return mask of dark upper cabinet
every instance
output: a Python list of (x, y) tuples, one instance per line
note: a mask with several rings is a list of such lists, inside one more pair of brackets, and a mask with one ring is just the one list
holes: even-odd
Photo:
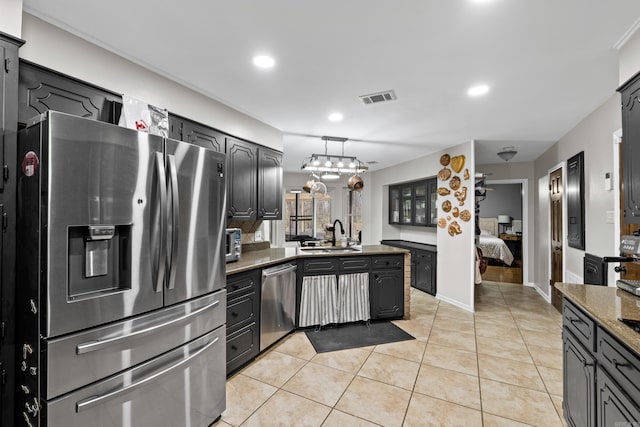
[(170, 113), (169, 118), (169, 136), (170, 138), (186, 142), (218, 152), (225, 153), (225, 134), (205, 125), (199, 123)]
[(122, 106), (122, 100), (120, 95), (92, 85), (69, 76), (64, 75), (26, 61), (20, 60), (18, 99), (18, 122), (24, 124), (30, 119), (49, 110), (53, 110), (110, 123), (117, 124), (119, 120)]
[(437, 209), (436, 205), (437, 195), (437, 182), (435, 177), (431, 178), (389, 186), (389, 224), (421, 226), (435, 226), (437, 222)]
[(227, 217), (236, 220), (256, 220), (258, 212), (257, 208), (258, 196), (257, 189), (258, 181), (257, 177), (258, 171), (258, 149), (256, 145), (230, 137), (226, 137), (226, 143), (227, 165)]
[(259, 147), (258, 152), (259, 157), (258, 164), (258, 219), (269, 220), (277, 220), (282, 219), (282, 199), (283, 177), (282, 153), (267, 148)]
[(401, 214), (400, 202), (401, 186), (395, 185), (389, 187), (389, 224), (400, 224), (400, 212)]
[(640, 72), (618, 89), (621, 93), (622, 107), (622, 129), (623, 133), (622, 152), (623, 194), (623, 212), (625, 223), (632, 224), (640, 224), (640, 103)]
[(571, 247), (584, 250), (585, 246), (584, 202), (584, 152), (580, 152), (568, 160), (567, 167), (567, 200), (568, 222), (568, 245)]
[(566, 328), (563, 332), (563, 374), (564, 378), (563, 385), (564, 389), (563, 406), (565, 418), (570, 426), (577, 427), (591, 427), (596, 425), (595, 376), (595, 358), (590, 354)]

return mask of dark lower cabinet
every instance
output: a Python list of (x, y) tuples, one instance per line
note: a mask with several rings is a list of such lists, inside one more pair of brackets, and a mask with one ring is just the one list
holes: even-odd
[(595, 402), (595, 359), (566, 328), (563, 332), (563, 356), (564, 394), (563, 407), (565, 418), (571, 427), (586, 427), (595, 426), (596, 407)]
[(597, 403), (598, 413), (597, 426), (632, 426), (637, 425), (640, 420), (640, 411), (637, 407), (599, 365), (597, 371)]
[(296, 315), (298, 319), (302, 280), (306, 276), (329, 275), (339, 276), (344, 274), (369, 273), (369, 288), (370, 316), (371, 320), (395, 318), (402, 318), (404, 314), (404, 255), (379, 255), (377, 256), (321, 257), (299, 260), (297, 284), (297, 304)]
[(404, 315), (404, 274), (402, 269), (395, 269), (393, 270), (373, 270), (370, 275), (370, 311), (371, 319), (399, 318)]
[(412, 285), (416, 288), (435, 296), (437, 291), (436, 286), (436, 261), (437, 255), (435, 252), (419, 250), (411, 250), (412, 260)]
[(260, 270), (258, 269), (232, 275), (227, 278), (227, 319), (226, 323), (227, 339), (227, 374), (231, 373), (255, 358), (259, 354), (260, 302)]
[(435, 296), (437, 292), (437, 254), (436, 247), (432, 245), (420, 243), (401, 240), (381, 240), (382, 244), (409, 250), (411, 254), (411, 286)]
[(608, 427), (636, 425), (640, 419), (639, 403), (640, 399), (640, 356), (602, 327), (598, 322), (565, 298), (563, 304), (563, 408), (565, 420), (570, 427), (586, 427), (597, 426)]

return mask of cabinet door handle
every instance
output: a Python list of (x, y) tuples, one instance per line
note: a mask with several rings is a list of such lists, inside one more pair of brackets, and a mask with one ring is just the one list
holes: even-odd
[(237, 317), (238, 315), (238, 313), (234, 312), (231, 313), (233, 317)]
[(590, 366), (594, 366), (594, 362), (589, 362), (585, 360), (583, 362), (583, 366), (585, 367)]
[(577, 318), (569, 318), (569, 320), (572, 324), (579, 323), (585, 323), (584, 320)]
[(616, 358), (614, 358), (613, 357), (612, 362), (616, 368), (620, 367), (624, 367), (630, 365), (626, 362), (618, 362)]
[(237, 347), (234, 345), (232, 345), (231, 348), (233, 351), (237, 351)]

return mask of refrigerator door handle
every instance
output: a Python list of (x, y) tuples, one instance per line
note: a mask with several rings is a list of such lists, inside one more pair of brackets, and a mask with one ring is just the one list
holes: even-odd
[(152, 382), (164, 375), (168, 374), (173, 371), (188, 363), (192, 360), (196, 358), (218, 342), (220, 338), (216, 337), (211, 342), (205, 345), (193, 354), (173, 365), (124, 387), (99, 396), (92, 396), (77, 402), (76, 403), (76, 414), (99, 405), (105, 402), (132, 391)]
[(159, 235), (160, 241), (159, 248), (157, 277), (154, 289), (157, 293), (162, 292), (162, 289), (165, 278), (166, 264), (166, 234), (167, 212), (166, 208), (167, 202), (167, 192), (166, 173), (164, 163), (164, 156), (162, 152), (156, 152), (156, 169), (158, 180), (158, 184), (160, 196), (160, 208)]
[(187, 320), (196, 316), (219, 305), (220, 301), (217, 300), (192, 312), (159, 324), (124, 335), (90, 341), (76, 345), (76, 354), (81, 355), (104, 348), (120, 341), (125, 341), (137, 337), (143, 336), (153, 332)]
[(172, 240), (171, 247), (169, 279), (167, 286), (168, 289), (174, 289), (175, 285), (176, 271), (175, 262), (177, 255), (179, 236), (179, 195), (177, 169), (174, 155), (168, 155), (168, 160), (172, 197)]

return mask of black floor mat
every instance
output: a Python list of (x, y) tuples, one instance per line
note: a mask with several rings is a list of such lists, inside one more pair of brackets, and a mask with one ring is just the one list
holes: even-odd
[(415, 339), (415, 338), (397, 326), (390, 322), (373, 322), (368, 325), (361, 323), (356, 323), (325, 327), (318, 331), (314, 330), (305, 331), (307, 336), (318, 353), (321, 353), (388, 343)]

